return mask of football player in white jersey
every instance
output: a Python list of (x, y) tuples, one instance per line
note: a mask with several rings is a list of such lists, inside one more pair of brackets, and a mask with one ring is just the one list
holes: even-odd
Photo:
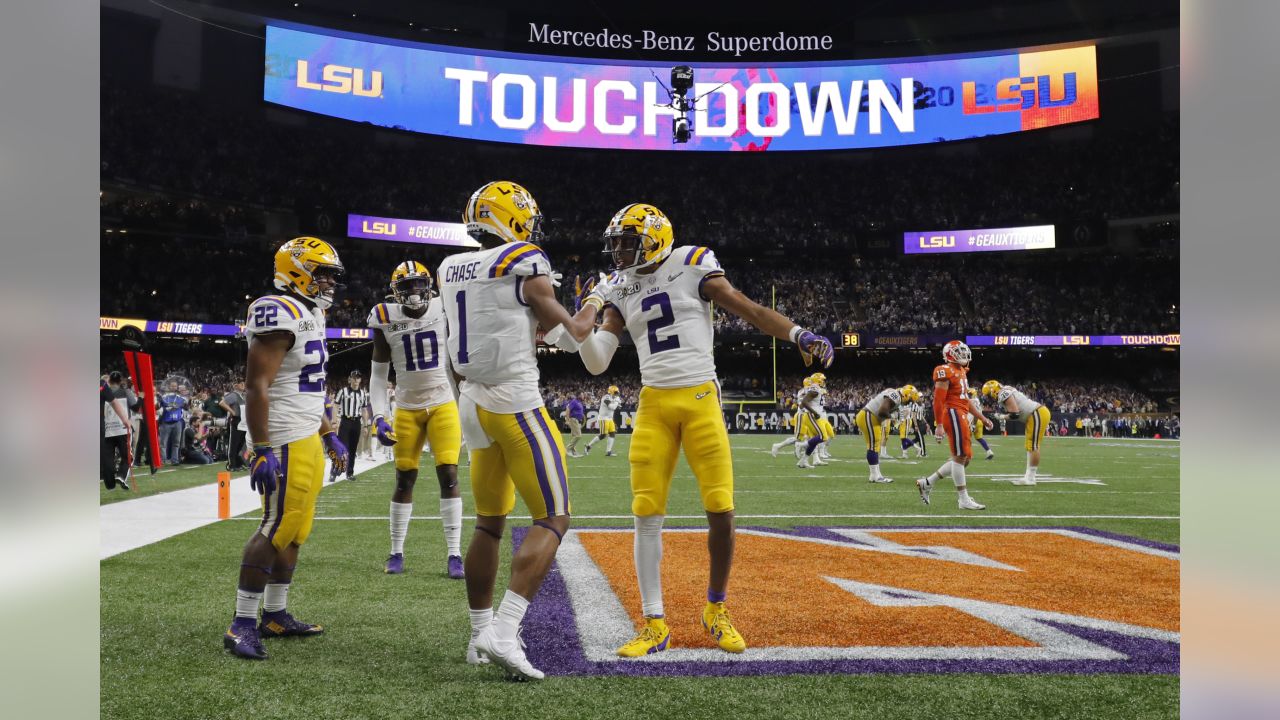
[[(477, 515), (475, 531), (465, 558), (465, 576), (472, 630), (466, 658), (471, 664), (493, 660), (516, 679), (540, 679), (544, 676), (527, 659), (517, 632), (529, 603), (539, 589), (569, 524), (570, 503), (564, 446), (558, 428), (546, 411), (539, 387), (534, 341), (539, 324), (572, 348), (589, 335), (604, 301), (594, 294), (572, 318), (555, 297), (550, 261), (541, 248), (543, 218), (534, 199), (524, 188), (507, 180), (488, 183), (472, 195), (462, 215), (469, 234), (481, 243), (481, 250), (449, 256), (436, 273), (448, 325), (448, 361), (459, 379), (458, 406), (463, 437), (470, 451), (471, 481)], [(500, 540), (517, 491), (527, 506), (534, 522), (512, 560), (510, 583), (496, 614), (492, 608), (494, 585), (499, 563)]]
[(645, 622), (638, 636), (618, 649), (620, 656), (633, 657), (666, 650), (671, 634), (665, 622), (661, 586), (662, 529), (671, 481), (681, 447), (698, 483), (709, 526), (710, 579), (701, 622), (723, 650), (739, 654), (747, 648), (744, 638), (732, 625), (725, 604), (734, 546), (733, 472), (730, 445), (722, 409), (713, 355), (712, 302), (771, 336), (797, 343), (806, 363), (829, 367), (834, 355), (830, 341), (804, 329), (778, 313), (753, 302), (730, 284), (711, 250), (696, 246), (675, 247), (671, 223), (662, 212), (650, 204), (632, 203), (616, 213), (604, 232), (605, 252), (612, 256), (615, 272), (593, 290), (608, 302), (602, 327), (588, 337), (579, 350), (586, 368), (597, 375), (605, 371), (625, 329), (635, 340), (643, 380), (629, 453), (636, 533), (634, 554)]
[[(239, 658), (266, 659), (261, 637), (305, 636), (322, 634), (322, 626), (296, 621), (285, 606), (300, 548), (312, 529), (316, 500), (323, 484), (325, 454), (342, 470), (349, 454), (324, 416), (325, 394), (326, 328), (324, 310), (331, 306), (343, 267), (333, 246), (314, 237), (299, 237), (285, 243), (276, 251), (274, 285), (282, 294), (260, 297), (250, 305), (245, 330), (249, 343), (246, 374), (246, 413), (249, 437), (253, 450), (250, 485), (262, 495), (263, 519), (244, 549), (240, 568), (234, 621), (224, 635), (224, 646)], [(258, 605), (261, 600), (264, 609), (259, 623)]]
[(781, 448), (793, 446), (798, 468), (809, 468), (813, 466), (807, 459), (808, 440), (820, 434), (818, 427), (808, 419), (810, 411), (805, 408), (806, 399), (810, 394), (814, 382), (813, 375), (802, 379), (802, 387), (796, 392), (794, 400), (796, 407), (793, 417), (793, 435), (771, 446), (771, 455), (776, 458)]
[[(384, 572), (395, 575), (404, 572), (404, 545), (413, 508), (413, 491), (424, 446), (429, 437), (440, 491), (440, 509), (446, 545), (446, 575), (459, 580), (464, 574), (460, 548), (462, 505), (457, 475), (461, 432), (445, 347), (448, 338), (441, 299), (434, 297), (433, 281), (427, 268), (414, 260), (400, 263), (392, 273), (390, 285), (395, 301), (376, 305), (370, 313), (367, 324), (373, 331), (373, 355), (370, 392), (376, 438), (383, 446), (395, 446), (396, 485), (390, 504), (391, 551)], [(388, 422), (387, 387), (391, 365), (396, 369), (396, 386), (394, 424)]]
[(984, 459), (991, 460), (995, 457), (994, 452), (984, 437), (984, 424), (978, 420), (982, 413), (981, 399), (977, 388), (970, 387), (968, 391), (971, 407), (976, 409), (970, 413), (969, 421), (972, 439), (980, 444), (983, 448), (986, 454)]
[(866, 459), (869, 466), (869, 483), (888, 483), (893, 481), (881, 473), (879, 464), (881, 451), (884, 447), (886, 436), (883, 423), (900, 407), (910, 402), (918, 401), (921, 396), (917, 389), (909, 384), (898, 388), (889, 388), (882, 391), (865, 404), (855, 416), (855, 422), (867, 443)]
[(584, 454), (588, 454), (594, 445), (602, 439), (606, 439), (606, 456), (617, 456), (613, 449), (617, 430), (614, 418), (616, 412), (621, 405), (620, 389), (615, 385), (611, 385), (604, 396), (600, 400), (597, 419), (598, 434), (588, 442)]
[(1020, 419), (1025, 422), (1025, 449), (1027, 453), (1027, 467), (1022, 479), (1010, 481), (1014, 485), (1035, 485), (1040, 458), (1040, 446), (1046, 434), (1051, 421), (1051, 414), (1048, 408), (1042, 404), (1029, 398), (1015, 387), (1001, 384), (998, 380), (988, 380), (982, 387), (982, 396), (996, 400), (998, 408), (1009, 413), (1009, 420)]
[(826, 421), (822, 400), (826, 393), (825, 384), (825, 373), (815, 373), (806, 380), (796, 397), (798, 421), (798, 429), (796, 444), (799, 468), (810, 468), (821, 465), (828, 465), (823, 450), (834, 434), (828, 421)]

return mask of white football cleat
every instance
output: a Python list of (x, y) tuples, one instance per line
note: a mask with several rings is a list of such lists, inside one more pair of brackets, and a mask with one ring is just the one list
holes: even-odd
[(1032, 486), (1036, 485), (1036, 480), (1029, 479), (1024, 476), (1024, 477), (1016, 479), (1010, 480), (1010, 485), (1021, 486)]
[(933, 484), (927, 477), (916, 479), (916, 484), (919, 491), (922, 502), (928, 506), (930, 503), (930, 498), (933, 487)]
[(480, 665), (489, 664), (489, 660), (479, 655), (476, 648), (476, 640), (480, 634), (473, 632), (470, 637), (467, 648), (466, 657), (467, 664), (472, 665)]
[(524, 652), (523, 641), (517, 636), (516, 641), (500, 642), (491, 625), (483, 631), (474, 641), (478, 657), (488, 660), (505, 670), (509, 679), (520, 681), (531, 680), (542, 680), (545, 676), (543, 672), (531, 665)]
[(807, 458), (801, 458), (797, 463), (796, 467), (803, 469), (811, 469), (814, 467), (808, 462)]
[(970, 497), (959, 498), (958, 505), (960, 509), (969, 510), (982, 510), (986, 508), (986, 506), (975, 501)]
[(986, 457), (985, 459), (989, 460), (994, 459), (995, 455), (993, 451), (989, 450), (986, 453)]
[(780, 449), (780, 444), (775, 444), (771, 446), (771, 456), (775, 458), (777, 457)]
[(883, 484), (892, 483), (893, 480), (882, 475), (878, 475), (869, 478), (869, 482), (874, 483), (879, 483)]
[(826, 461), (820, 456), (818, 456), (811, 462), (815, 466), (825, 466), (831, 464)]

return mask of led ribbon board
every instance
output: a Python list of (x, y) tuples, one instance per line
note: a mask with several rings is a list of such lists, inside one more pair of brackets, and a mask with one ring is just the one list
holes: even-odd
[(971, 346), (1095, 346), (1181, 346), (1180, 333), (1166, 334), (1100, 335), (1000, 335), (967, 336), (965, 342)]
[[(176, 321), (105, 317), (100, 317), (100, 331), (117, 331), (127, 327), (133, 327), (146, 332), (165, 334), (234, 337), (243, 335), (242, 326), (231, 324), (222, 324)], [(326, 328), (326, 338), (331, 339), (371, 339), (371, 331), (367, 328)]]
[(755, 64), (696, 64), (692, 98), (705, 95), (691, 115), (694, 135), (687, 144), (673, 146), (669, 96), (656, 78), (668, 78), (672, 63), (607, 61), (462, 49), (279, 23), (267, 27), (263, 100), (311, 112), (402, 130), (487, 141), (587, 148), (728, 151), (856, 149), (937, 142), (1009, 133), (1093, 119), (1099, 116), (1095, 47), (1089, 45), (887, 60)]
[(469, 236), (464, 223), (456, 223), (349, 214), (347, 224), (348, 237), (357, 238), (455, 247), (476, 248), (480, 247), (480, 243)]
[(1055, 247), (1055, 233), (1053, 225), (967, 230), (922, 231), (904, 233), (904, 254), (934, 254), (1051, 249)]

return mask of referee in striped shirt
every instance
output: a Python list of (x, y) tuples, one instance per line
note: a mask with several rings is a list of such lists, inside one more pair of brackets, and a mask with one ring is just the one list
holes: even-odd
[[(339, 390), (335, 397), (334, 404), (340, 419), (338, 434), (340, 439), (347, 448), (358, 448), (363, 418), (364, 422), (371, 422), (369, 396), (368, 391), (361, 388), (362, 374), (358, 369), (349, 374), (348, 386)], [(354, 462), (347, 462), (346, 480), (354, 480)]]

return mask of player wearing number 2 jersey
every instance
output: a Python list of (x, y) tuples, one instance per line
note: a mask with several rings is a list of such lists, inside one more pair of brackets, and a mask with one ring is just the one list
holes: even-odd
[(616, 272), (592, 290), (608, 302), (601, 330), (593, 333), (579, 349), (585, 365), (594, 375), (605, 371), (625, 328), (635, 340), (640, 363), (642, 385), (629, 455), (635, 524), (635, 560), (645, 622), (638, 636), (617, 650), (620, 656), (631, 657), (662, 651), (669, 646), (670, 632), (664, 619), (660, 572), (662, 545), (661, 532), (672, 476), (681, 448), (696, 477), (709, 524), (710, 580), (701, 622), (724, 651), (743, 653), (747, 644), (729, 620), (725, 602), (734, 546), (733, 481), (732, 460), (712, 351), (713, 331), (710, 304), (714, 302), (768, 334), (798, 344), (807, 365), (816, 358), (823, 367), (830, 366), (833, 355), (830, 341), (805, 330), (778, 313), (750, 300), (730, 284), (711, 249), (695, 246), (675, 247), (671, 222), (653, 205), (634, 203), (617, 212), (604, 233), (605, 252), (611, 254)]
[[(529, 602), (535, 595), (569, 526), (570, 499), (564, 447), (557, 427), (546, 411), (539, 391), (534, 336), (539, 323), (572, 343), (587, 337), (604, 302), (597, 300), (572, 317), (555, 298), (550, 260), (538, 244), (542, 241), (542, 215), (529, 192), (515, 183), (500, 181), (487, 184), (472, 194), (462, 215), (470, 235), (481, 243), (481, 250), (453, 255), (442, 263), (437, 274), (448, 326), (448, 356), (454, 372), (460, 377), (458, 404), (463, 436), (470, 450), (471, 480), (477, 516), (476, 529), (465, 559), (465, 575), (473, 631), (466, 659), (471, 663), (492, 660), (518, 679), (541, 679), (544, 675), (529, 663), (516, 632)], [(510, 585), (495, 616), (491, 608), (501, 535), (518, 491), (535, 522), (513, 558)]]
[[(241, 658), (266, 659), (260, 637), (320, 635), (322, 627), (297, 621), (286, 609), (287, 596), (300, 548), (310, 534), (317, 498), (322, 486), (326, 451), (338, 470), (346, 466), (347, 452), (324, 417), (326, 348), (324, 310), (331, 305), (343, 267), (331, 245), (317, 238), (303, 237), (286, 242), (275, 254), (275, 286), (283, 294), (264, 296), (251, 303), (244, 331), (249, 343), (246, 376), (246, 418), (254, 452), (250, 485), (262, 494), (263, 519), (245, 547), (240, 568), (234, 621), (224, 635), (224, 646)], [(258, 602), (263, 602), (263, 613), (258, 624)]]
[[(371, 310), (367, 324), (373, 331), (373, 357), (370, 391), (377, 440), (385, 446), (394, 446), (396, 485), (390, 504), (391, 551), (384, 570), (390, 575), (404, 572), (404, 546), (413, 509), (413, 493), (424, 445), (429, 438), (440, 491), (440, 508), (446, 548), (446, 575), (457, 580), (464, 576), (460, 547), (462, 505), (456, 473), (461, 440), (458, 411), (448, 375), (449, 367), (444, 355), (447, 338), (445, 317), (441, 301), (435, 297), (431, 275), (423, 264), (411, 260), (398, 265), (392, 274), (390, 286), (395, 302), (380, 303)], [(387, 423), (389, 367), (394, 366), (397, 379), (393, 423)]]

